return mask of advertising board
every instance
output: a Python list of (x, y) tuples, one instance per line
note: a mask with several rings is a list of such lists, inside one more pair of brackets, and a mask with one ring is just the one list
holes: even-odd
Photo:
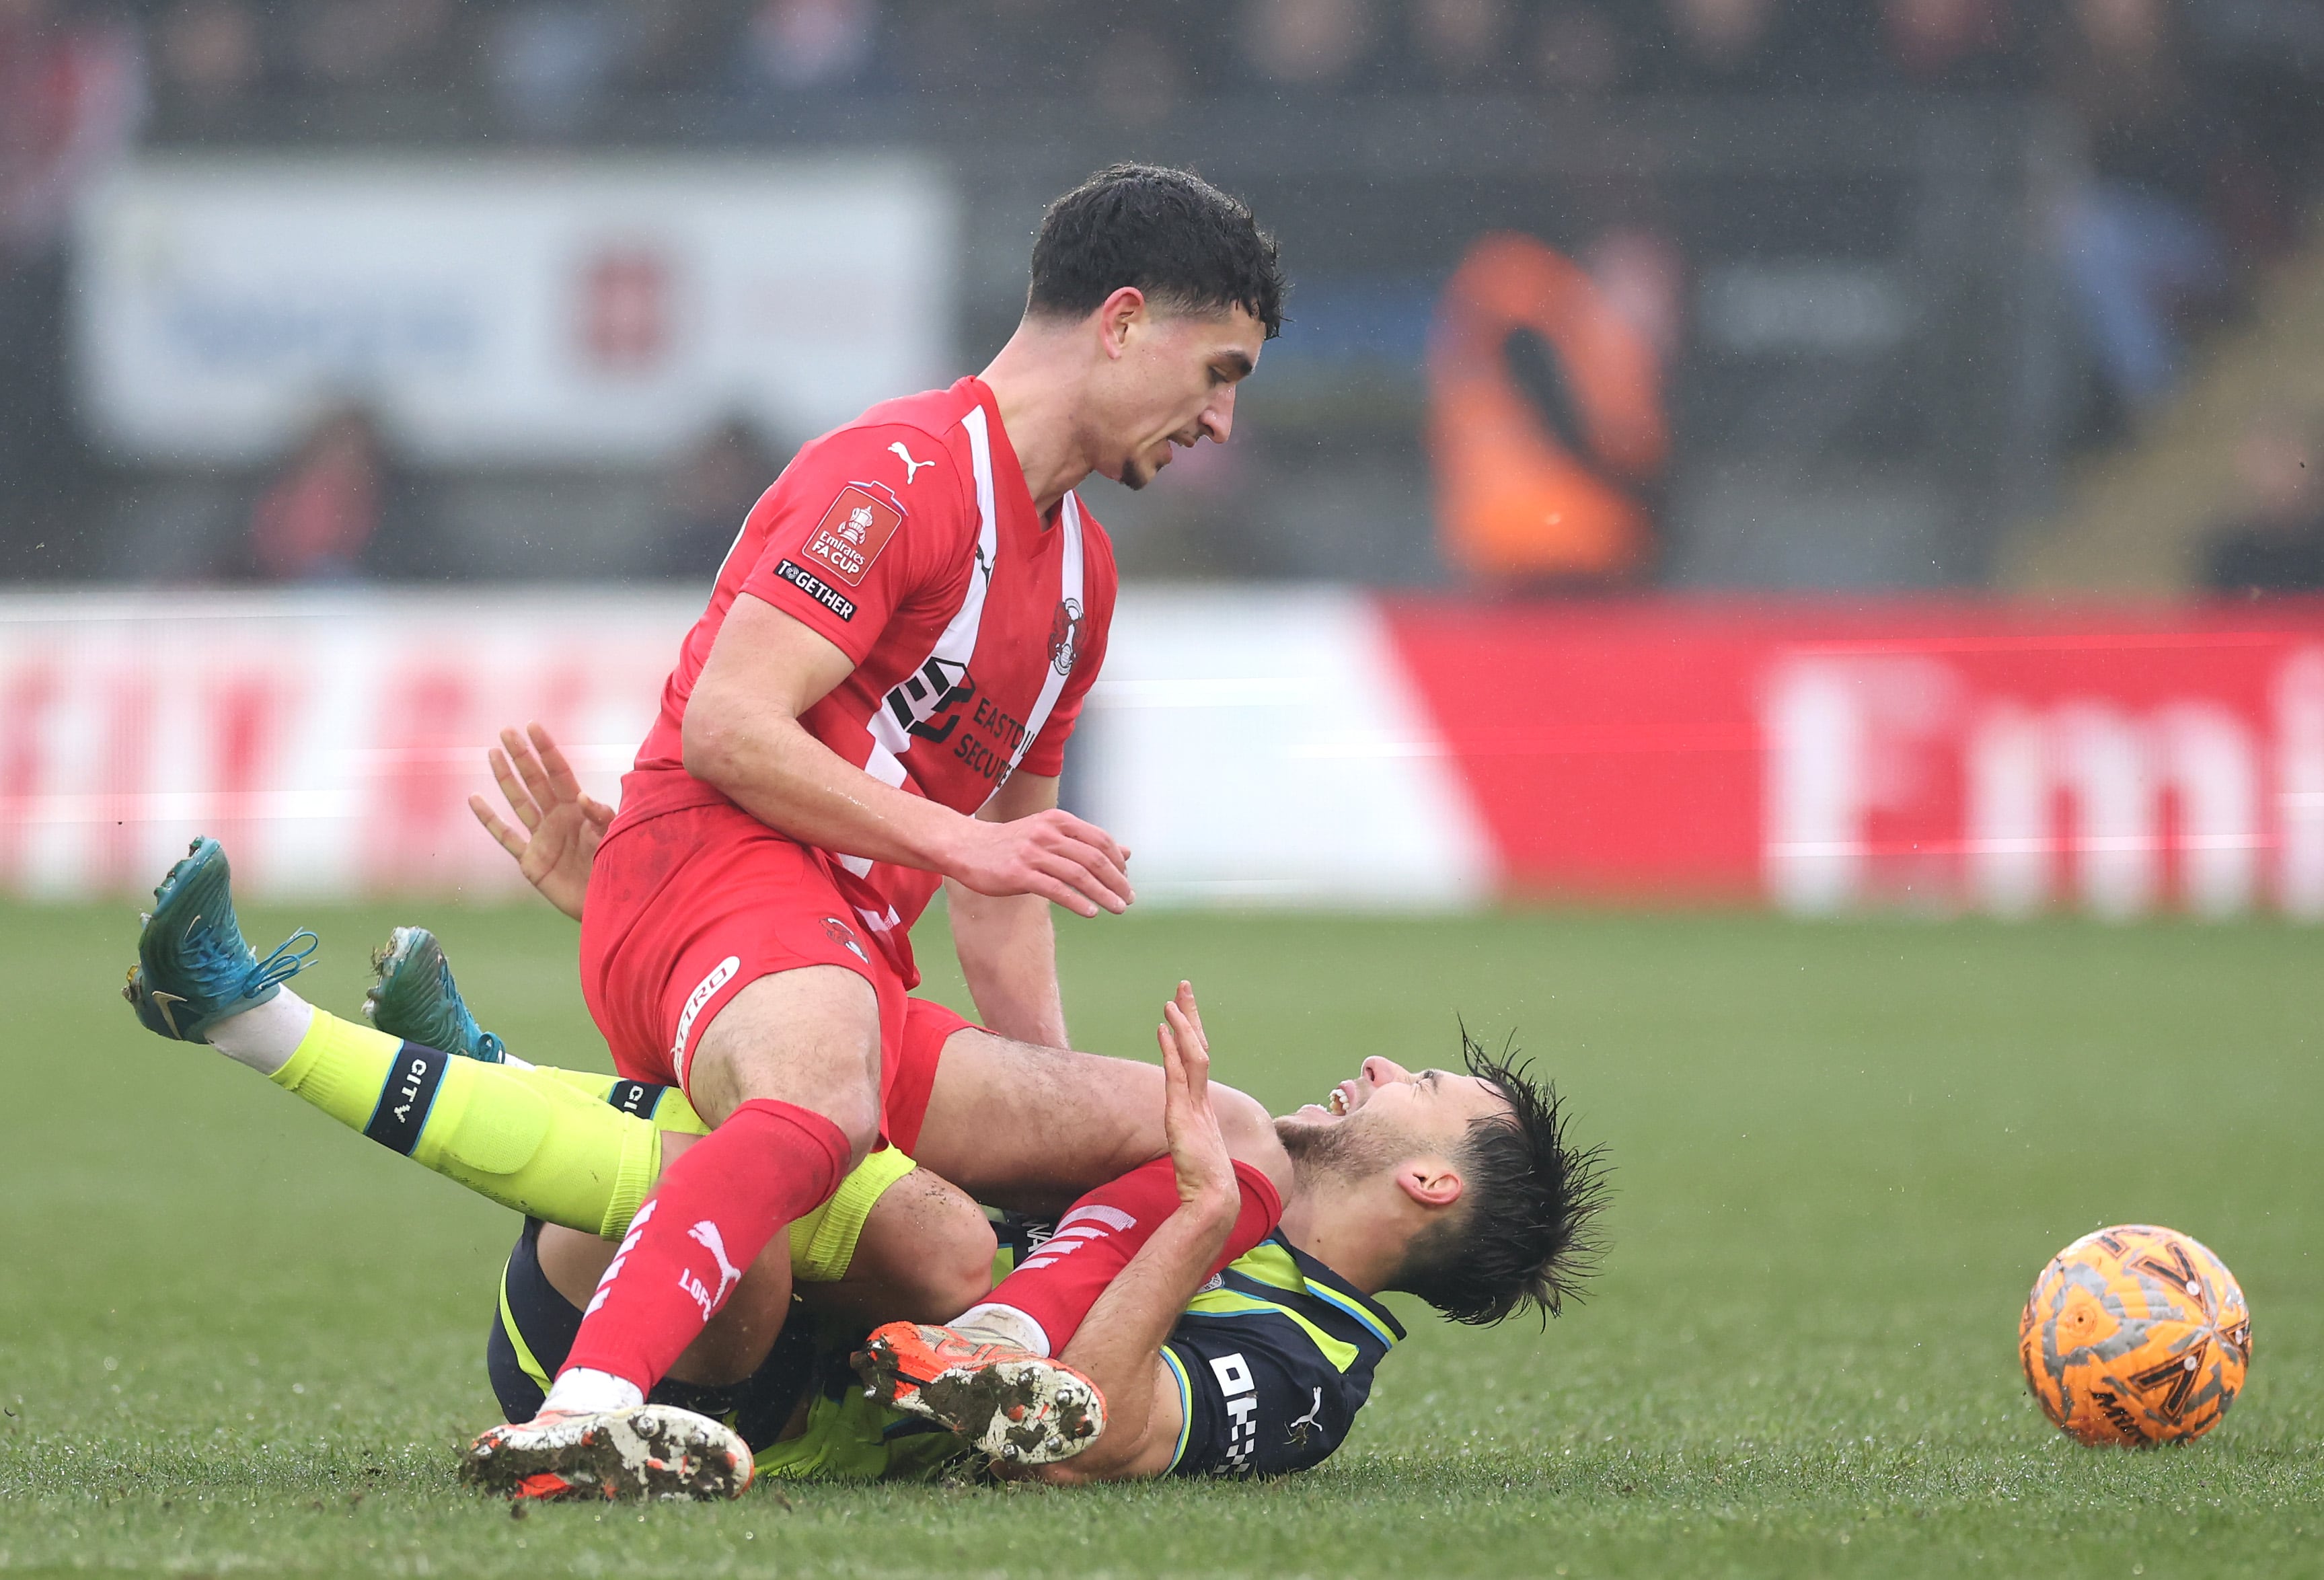
[[(1829, 605), (1387, 603), (1349, 589), (1257, 589), (1130, 587), (1066, 765), (1065, 799), (1129, 845), (1143, 902), (1450, 907), (1537, 897), (1634, 904), (1765, 903), (1810, 916), (1873, 908), (2015, 916), (2066, 909), (2118, 919), (2164, 910), (2324, 918), (2324, 605), (2078, 611), (1903, 602)], [(491, 790), (483, 755), (501, 725), (541, 720), (565, 742), (591, 790), (609, 800), (649, 723), (696, 597), (495, 590), (470, 594), (0, 599), (0, 890), (38, 896), (126, 895), (149, 887), (197, 832), (225, 837), (251, 893), (520, 895), (513, 867), (469, 818), (467, 795)]]
[(351, 402), (370, 408), (415, 461), (447, 464), (632, 464), (655, 461), (732, 416), (795, 440), (838, 425), (880, 398), (948, 381), (956, 246), (950, 188), (926, 162), (902, 158), (594, 158), (584, 163), (546, 155), (426, 163), (382, 158), (150, 159), (124, 170), (88, 196), (78, 221), (77, 358), (86, 415), (97, 436), (133, 458), (152, 461), (258, 460), (294, 442), (320, 412)]

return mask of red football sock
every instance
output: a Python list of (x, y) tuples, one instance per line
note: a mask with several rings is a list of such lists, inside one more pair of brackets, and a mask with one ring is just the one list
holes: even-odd
[(844, 1133), (826, 1118), (787, 1102), (757, 1099), (746, 1103), (666, 1169), (599, 1282), (560, 1372), (580, 1367), (607, 1372), (649, 1391), (725, 1302), (735, 1284), (779, 1230), (828, 1200), (846, 1173), (849, 1148)]
[[(995, 1288), (986, 1303), (1011, 1307), (1037, 1320), (1048, 1339), (1050, 1354), (1061, 1354), (1104, 1289), (1180, 1204), (1173, 1163), (1167, 1157), (1148, 1164), (1084, 1197), (1060, 1219), (1056, 1234)], [(1234, 1164), (1242, 1203), (1227, 1244), (1211, 1270), (1214, 1273), (1257, 1245), (1275, 1228), (1282, 1215), (1281, 1197), (1268, 1176), (1256, 1167), (1237, 1160)]]

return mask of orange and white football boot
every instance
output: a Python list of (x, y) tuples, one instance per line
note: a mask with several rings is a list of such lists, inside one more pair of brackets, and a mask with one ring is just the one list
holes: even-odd
[(995, 1459), (1015, 1465), (1038, 1465), (1069, 1459), (1093, 1443), (1104, 1428), (1105, 1406), (1093, 1381), (1073, 1367), (1016, 1346), (948, 1326), (895, 1322), (876, 1329), (853, 1361), (872, 1398), (948, 1428)]

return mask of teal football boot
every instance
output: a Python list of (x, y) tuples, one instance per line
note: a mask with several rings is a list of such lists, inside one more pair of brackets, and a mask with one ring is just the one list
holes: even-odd
[(377, 1030), (404, 1040), (488, 1063), (506, 1063), (509, 1057), (502, 1039), (483, 1030), (464, 1003), (438, 940), (424, 927), (401, 927), (372, 957), (378, 981), (367, 991), (363, 1011)]
[(308, 965), (318, 942), (315, 933), (300, 929), (261, 961), (243, 937), (234, 908), (229, 864), (222, 845), (206, 836), (196, 839), (156, 890), (154, 909), (144, 919), (138, 944), (139, 964), (130, 971), (124, 993), (143, 1025), (165, 1038), (206, 1044), (214, 1024), (274, 999), (287, 981)]

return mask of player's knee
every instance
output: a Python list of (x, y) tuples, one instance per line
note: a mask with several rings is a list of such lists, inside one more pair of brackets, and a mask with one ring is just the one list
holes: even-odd
[(991, 1294), (997, 1239), (991, 1224), (973, 1198), (924, 1171), (915, 1171), (881, 1201), (867, 1222), (860, 1257), (875, 1277), (887, 1284), (886, 1297), (897, 1316), (927, 1322), (948, 1322)]
[(978, 1210), (948, 1226), (942, 1241), (932, 1243), (921, 1296), (927, 1321), (947, 1322), (988, 1298), (993, 1286), (993, 1264), (998, 1241), (991, 1223)]
[(879, 1143), (880, 1112), (876, 1095), (850, 1094), (829, 1102), (824, 1115), (843, 1133), (849, 1150), (846, 1169), (850, 1171), (862, 1163)]
[(883, 1320), (948, 1322), (989, 1295), (997, 1239), (984, 1212), (969, 1196), (929, 1171), (916, 1167), (881, 1190), (864, 1218), (845, 1269), (846, 1298)]

